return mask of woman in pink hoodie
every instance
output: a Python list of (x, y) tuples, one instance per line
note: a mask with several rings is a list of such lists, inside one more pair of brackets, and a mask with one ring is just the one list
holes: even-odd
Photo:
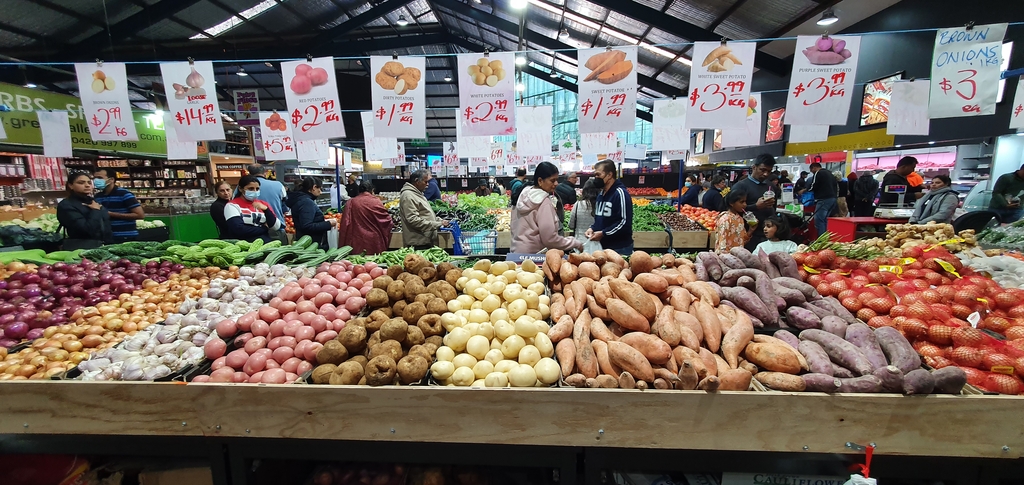
[(524, 189), (512, 213), (511, 230), (513, 237), (511, 244), (511, 252), (534, 254), (546, 249), (559, 249), (563, 250), (582, 249), (582, 243), (571, 237), (558, 236), (558, 230), (562, 223), (558, 218), (556, 210), (557, 198), (553, 193), (558, 183), (558, 168), (550, 162), (541, 162), (535, 171), (532, 185)]

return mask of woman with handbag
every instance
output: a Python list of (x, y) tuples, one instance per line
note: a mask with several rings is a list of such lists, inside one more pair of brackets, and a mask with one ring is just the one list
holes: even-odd
[(62, 250), (93, 249), (104, 245), (113, 243), (113, 238), (109, 213), (105, 208), (93, 199), (93, 186), (92, 179), (89, 173), (80, 171), (74, 171), (69, 173), (66, 186), (69, 195), (57, 205), (57, 218), (66, 235)]

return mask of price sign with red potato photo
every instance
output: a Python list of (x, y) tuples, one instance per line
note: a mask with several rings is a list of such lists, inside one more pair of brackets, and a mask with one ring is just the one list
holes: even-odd
[(212, 62), (206, 61), (188, 62), (161, 63), (160, 67), (165, 89), (168, 110), (172, 115), (172, 126), (179, 141), (195, 142), (209, 140), (224, 140), (223, 123), (214, 85), (214, 74)]
[(994, 114), (1002, 59), (1002, 43), (1007, 27), (1007, 23), (942, 29), (937, 31), (931, 69), (929, 107), (930, 119), (986, 115)]
[(121, 141), (138, 140), (127, 89), (127, 81), (124, 63), (84, 63), (75, 65), (79, 86), (79, 95), (82, 101), (83, 115), (93, 140), (98, 141), (106, 141), (117, 140)]
[(696, 42), (694, 46), (693, 65), (691, 69), (688, 99), (689, 103), (685, 120), (686, 128), (722, 129), (727, 128), (743, 129), (746, 125), (748, 101), (750, 95), (756, 44), (748, 42)]
[(346, 137), (344, 124), (341, 118), (341, 110), (332, 57), (320, 57), (306, 60), (285, 62), (281, 64), (285, 95), (288, 110), (287, 119), (296, 140), (314, 140)]
[(401, 138), (426, 138), (425, 116), (425, 57), (399, 57), (373, 56), (370, 60), (373, 79), (371, 86), (373, 122), (375, 136)]
[(601, 48), (578, 50), (578, 57), (580, 61), (579, 104), (578, 108), (579, 128), (580, 133), (598, 133), (624, 131), (633, 131), (635, 122), (637, 79), (636, 67), (637, 59), (637, 46), (621, 46), (613, 48)]
[(515, 131), (515, 98), (513, 69), (515, 56), (510, 52), (479, 54), (475, 53), (458, 55), (458, 61), (460, 82), (459, 87), (460, 106), (457, 121), (465, 136), (512, 135)]
[(785, 124), (794, 125), (846, 125), (853, 93), (860, 48), (860, 36), (810, 36), (798, 36), (791, 79), (787, 99)]

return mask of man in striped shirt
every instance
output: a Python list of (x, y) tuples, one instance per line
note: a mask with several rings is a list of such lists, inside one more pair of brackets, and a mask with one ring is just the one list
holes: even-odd
[(107, 170), (102, 168), (95, 171), (93, 183), (95, 188), (94, 200), (107, 209), (111, 220), (111, 227), (114, 239), (118, 243), (138, 239), (138, 232), (135, 221), (145, 218), (144, 211), (135, 196), (130, 192), (118, 186)]

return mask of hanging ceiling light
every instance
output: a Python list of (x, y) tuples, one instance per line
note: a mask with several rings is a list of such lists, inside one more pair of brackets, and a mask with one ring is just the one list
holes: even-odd
[(839, 19), (836, 15), (833, 9), (828, 9), (823, 13), (821, 18), (815, 23), (820, 26), (828, 26), (833, 24), (839, 21)]
[(164, 112), (162, 109), (157, 109), (154, 111), (154, 115), (162, 119)]
[(557, 78), (559, 76), (557, 72), (553, 70), (552, 71), (549, 75), (549, 77), (553, 78)]
[(36, 84), (31, 82), (32, 81), (27, 81), (24, 85), (25, 88), (36, 88), (37, 86)]
[(450, 82), (452, 81), (452, 77), (451, 76), (446, 74), (443, 79), (444, 79), (445, 82)]
[(565, 41), (569, 39), (570, 35), (567, 29), (563, 27), (559, 33), (558, 35), (558, 39)]
[(400, 15), (396, 23), (400, 26), (405, 26), (409, 24), (409, 21), (406, 19), (404, 15)]
[(516, 91), (521, 92), (525, 91), (525, 84), (520, 81), (516, 85)]
[(517, 56), (515, 60), (515, 64), (519, 66), (524, 66), (527, 62), (527, 60), (525, 56)]
[(242, 77), (246, 77), (250, 75), (243, 69), (245, 68), (240, 66), (237, 72), (236, 71), (236, 75)]
[(526, 8), (528, 1), (526, 0), (511, 0), (510, 5), (512, 8), (517, 9), (522, 9)]

